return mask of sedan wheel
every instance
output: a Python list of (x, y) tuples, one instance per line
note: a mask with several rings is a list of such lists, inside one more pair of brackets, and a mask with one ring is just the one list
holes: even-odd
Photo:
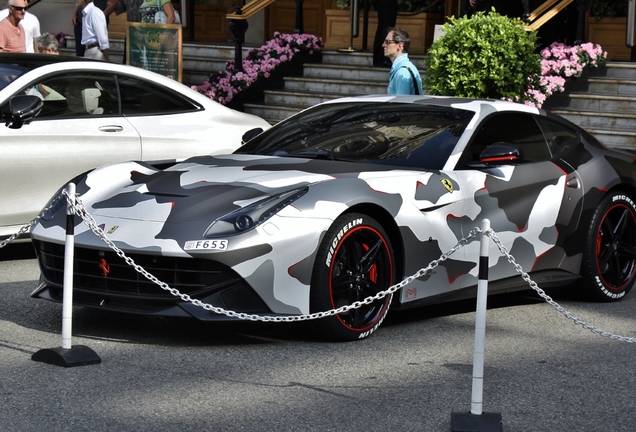
[[(348, 305), (374, 295), (389, 288), (394, 282), (394, 264), (393, 253), (389, 239), (384, 230), (378, 222), (368, 216), (360, 214), (345, 214), (337, 219), (327, 232), (320, 246), (314, 267), (311, 288), (311, 306), (312, 312), (326, 311)], [(334, 340), (347, 341), (365, 338), (374, 332), (381, 324), (387, 313), (392, 295), (383, 298), (341, 314), (316, 320), (312, 323), (319, 336)]]
[(613, 301), (624, 297), (634, 285), (636, 269), (636, 205), (630, 197), (621, 193), (614, 193), (604, 198), (593, 216), (591, 225), (587, 235), (583, 264), (582, 273), (586, 293), (595, 300), (606, 301)]

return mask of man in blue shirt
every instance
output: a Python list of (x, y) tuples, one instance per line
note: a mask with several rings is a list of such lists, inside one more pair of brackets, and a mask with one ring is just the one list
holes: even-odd
[(388, 33), (387, 37), (383, 42), (384, 55), (390, 59), (392, 63), (392, 67), (389, 74), (388, 94), (397, 95), (422, 95), (422, 83), (420, 74), (418, 70), (408, 58), (408, 49), (410, 45), (410, 39), (407, 32), (398, 28), (393, 28)]

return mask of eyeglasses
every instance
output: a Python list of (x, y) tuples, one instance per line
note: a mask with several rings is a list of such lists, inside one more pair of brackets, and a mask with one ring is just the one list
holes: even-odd
[(9, 5), (11, 8), (17, 11), (26, 11), (27, 7), (21, 7), (17, 6)]
[(401, 43), (398, 41), (393, 40), (385, 39), (383, 43), (383, 45), (388, 45), (392, 43)]

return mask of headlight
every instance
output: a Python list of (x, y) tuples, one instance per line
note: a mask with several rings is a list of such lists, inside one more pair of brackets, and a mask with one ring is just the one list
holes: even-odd
[(287, 206), (304, 195), (308, 191), (307, 187), (302, 188), (297, 189), (279, 194), (270, 196), (226, 215), (218, 219), (212, 223), (205, 233), (205, 237), (214, 237), (222, 235), (227, 236), (246, 232), (260, 225)]

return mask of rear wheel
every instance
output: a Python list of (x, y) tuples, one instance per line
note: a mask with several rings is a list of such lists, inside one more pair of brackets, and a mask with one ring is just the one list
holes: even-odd
[[(352, 213), (343, 215), (336, 220), (327, 232), (320, 246), (314, 266), (311, 287), (311, 306), (312, 312), (326, 311), (348, 305), (374, 295), (389, 288), (394, 282), (394, 264), (393, 251), (387, 234), (378, 222), (365, 215)], [(319, 336), (334, 340), (347, 341), (365, 338), (374, 332), (381, 324), (387, 314), (392, 294), (366, 305), (341, 314), (319, 319), (312, 322)]]
[(621, 193), (612, 193), (604, 198), (595, 212), (587, 235), (584, 253), (582, 272), (585, 292), (594, 300), (605, 301), (613, 301), (618, 300), (626, 295), (634, 285), (636, 270), (636, 206), (633, 200), (628, 195)]

